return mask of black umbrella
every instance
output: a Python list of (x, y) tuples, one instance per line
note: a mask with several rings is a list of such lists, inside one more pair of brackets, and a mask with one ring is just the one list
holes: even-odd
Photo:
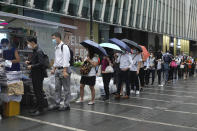
[(127, 50), (125, 51), (131, 52), (131, 50), (128, 46), (127, 44), (126, 44), (122, 41), (116, 38), (112, 38), (108, 41), (111, 42), (117, 45), (122, 49)]
[(105, 49), (103, 48), (98, 44), (90, 40), (86, 40), (80, 43), (80, 44), (86, 48), (88, 48), (90, 50), (94, 51), (96, 54), (103, 55), (107, 56), (107, 53)]
[(143, 51), (141, 47), (135, 42), (127, 39), (122, 39), (123, 42), (127, 44), (130, 48), (135, 48), (141, 52)]

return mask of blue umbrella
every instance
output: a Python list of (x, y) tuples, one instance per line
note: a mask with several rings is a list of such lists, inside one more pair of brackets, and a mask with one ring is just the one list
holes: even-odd
[(142, 48), (135, 42), (127, 39), (122, 39), (121, 41), (125, 42), (130, 48), (135, 48), (141, 52), (142, 52)]
[(110, 49), (118, 51), (122, 51), (120, 47), (115, 44), (109, 43), (101, 43), (100, 45), (101, 47)]
[(117, 45), (123, 49), (129, 52), (131, 52), (131, 50), (129, 46), (128, 46), (122, 41), (116, 38), (113, 38), (109, 40), (111, 42)]
[(94, 51), (96, 54), (103, 55), (107, 56), (107, 53), (105, 49), (103, 48), (97, 43), (93, 41), (90, 40), (86, 40), (80, 43), (80, 44), (86, 48), (88, 48), (90, 50)]

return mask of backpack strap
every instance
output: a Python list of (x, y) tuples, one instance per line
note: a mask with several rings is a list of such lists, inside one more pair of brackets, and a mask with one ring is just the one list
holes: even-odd
[(63, 53), (63, 46), (66, 44), (62, 44), (61, 46), (61, 50)]

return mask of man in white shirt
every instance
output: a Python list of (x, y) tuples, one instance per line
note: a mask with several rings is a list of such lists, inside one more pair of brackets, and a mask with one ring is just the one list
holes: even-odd
[[(56, 104), (55, 109), (57, 109), (61, 111), (68, 110), (70, 110), (70, 76), (71, 72), (70, 65), (70, 52), (68, 46), (64, 44), (61, 40), (61, 34), (57, 32), (53, 34), (52, 35), (52, 41), (54, 45), (55, 43), (55, 58), (53, 68), (54, 69), (50, 72), (53, 74), (55, 74), (55, 93), (56, 91), (55, 98)], [(62, 105), (60, 105), (60, 101), (61, 102), (65, 103)], [(62, 85), (64, 89), (63, 91), (65, 92), (62, 92)], [(64, 98), (61, 97), (62, 93), (64, 97)]]
[(125, 53), (122, 54), (118, 57), (117, 62), (118, 63), (120, 63), (120, 71), (121, 69), (119, 76), (119, 80), (117, 93), (118, 93), (115, 98), (118, 99), (120, 98), (120, 94), (121, 88), (123, 83), (126, 83), (126, 96), (125, 96), (122, 98), (128, 99), (130, 95), (129, 74), (129, 70), (132, 63), (132, 60), (130, 54), (125, 52)]

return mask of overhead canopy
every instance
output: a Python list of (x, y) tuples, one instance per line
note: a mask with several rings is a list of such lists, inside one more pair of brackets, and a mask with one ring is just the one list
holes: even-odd
[(0, 11), (0, 16), (9, 17), (15, 18), (18, 19), (26, 20), (39, 23), (47, 25), (51, 25), (61, 27), (72, 29), (77, 30), (75, 29), (79, 29), (75, 26), (65, 24), (57, 23), (58, 22), (53, 22), (45, 20), (43, 20), (35, 18), (25, 16), (13, 14)]

